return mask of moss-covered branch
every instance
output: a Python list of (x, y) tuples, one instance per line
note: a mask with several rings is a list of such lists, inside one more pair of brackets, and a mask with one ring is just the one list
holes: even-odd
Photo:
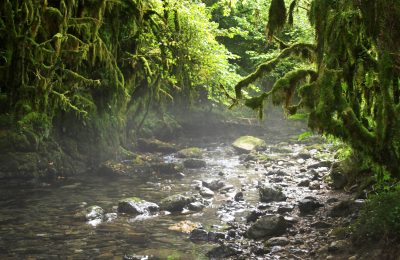
[(258, 66), (256, 70), (252, 73), (244, 78), (236, 84), (235, 89), (236, 98), (241, 100), (242, 96), (242, 89), (255, 81), (263, 76), (264, 74), (272, 71), (282, 59), (284, 59), (292, 55), (301, 53), (303, 51), (314, 52), (316, 47), (312, 44), (302, 43), (297, 43), (285, 49), (275, 58)]

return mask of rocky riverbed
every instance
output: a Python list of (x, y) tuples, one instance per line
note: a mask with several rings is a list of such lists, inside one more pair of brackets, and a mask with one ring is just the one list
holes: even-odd
[(34, 258), (45, 259), (60, 258), (135, 259), (343, 259), (361, 259), (350, 246), (341, 227), (349, 225), (365, 201), (352, 199), (351, 195), (335, 189), (343, 187), (346, 181), (335, 166), (335, 147), (318, 137), (312, 137), (299, 142), (295, 133), (269, 132), (255, 136), (262, 142), (254, 142), (245, 149), (231, 146), (237, 136), (201, 138), (187, 138), (176, 140), (174, 144), (153, 140), (140, 140), (140, 151), (123, 160), (111, 160), (102, 164), (99, 170), (87, 176), (77, 177), (50, 183), (1, 183), (0, 242), (0, 258)]

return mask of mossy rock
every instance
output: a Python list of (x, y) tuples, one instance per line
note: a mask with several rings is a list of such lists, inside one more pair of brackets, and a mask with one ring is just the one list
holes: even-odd
[(235, 140), (232, 145), (235, 149), (237, 151), (240, 153), (250, 153), (251, 151), (263, 149), (266, 145), (265, 141), (256, 137), (252, 136), (242, 136)]
[(158, 211), (159, 210), (159, 206), (157, 204), (150, 202), (144, 200), (137, 197), (131, 197), (119, 201), (118, 206), (118, 212), (123, 213), (135, 215), (148, 214), (154, 213)]
[(175, 194), (177, 195), (174, 195), (167, 197), (160, 201), (160, 205), (161, 209), (166, 210), (172, 212), (179, 212), (181, 211), (191, 203), (195, 201), (195, 199), (190, 197), (185, 196), (180, 194)]
[(176, 157), (181, 158), (202, 158), (203, 156), (203, 152), (200, 148), (194, 147), (190, 147), (192, 148), (186, 148), (181, 150), (177, 152)]

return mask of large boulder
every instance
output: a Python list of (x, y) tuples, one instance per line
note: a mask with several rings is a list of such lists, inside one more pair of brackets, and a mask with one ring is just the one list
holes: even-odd
[(149, 214), (157, 212), (159, 210), (159, 206), (157, 204), (143, 200), (139, 198), (135, 197), (130, 197), (132, 198), (127, 198), (120, 201), (119, 200), (118, 207), (118, 212), (123, 213), (125, 213), (135, 215)]
[(194, 202), (195, 200), (194, 198), (185, 196), (181, 194), (178, 194), (167, 197), (160, 201), (160, 206), (162, 210), (166, 210), (172, 212), (179, 212), (183, 210), (183, 208), (188, 207), (190, 203)]
[(283, 235), (286, 231), (288, 224), (286, 220), (281, 216), (277, 215), (267, 215), (258, 219), (248, 230), (246, 234), (248, 238), (256, 239), (267, 238), (279, 236)]
[(169, 153), (173, 153), (177, 151), (178, 150), (174, 144), (167, 143), (159, 140), (157, 139), (147, 139), (141, 138), (137, 140), (138, 148), (140, 151), (154, 153), (152, 152)]
[(235, 149), (237, 151), (240, 153), (249, 153), (254, 150), (257, 150), (262, 148), (266, 145), (265, 141), (256, 137), (250, 136), (242, 136), (235, 140), (232, 145)]
[(259, 191), (260, 201), (263, 202), (283, 201), (284, 201), (288, 198), (286, 196), (282, 191), (282, 190), (274, 186), (270, 185), (264, 185), (260, 187), (259, 186)]
[(176, 157), (181, 158), (202, 158), (203, 154), (203, 152), (200, 148), (194, 147), (190, 147), (192, 148), (186, 148), (181, 150), (177, 152)]

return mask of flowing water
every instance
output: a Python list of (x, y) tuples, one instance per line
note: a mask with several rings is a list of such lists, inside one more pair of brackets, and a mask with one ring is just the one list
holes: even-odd
[[(200, 223), (209, 230), (222, 231), (228, 221), (244, 219), (245, 215), (258, 204), (257, 183), (265, 178), (267, 169), (275, 166), (291, 170), (291, 174), (299, 174), (298, 170), (304, 162), (291, 160), (291, 156), (305, 147), (295, 142), (285, 143), (291, 134), (272, 136), (264, 135), (269, 147), (265, 153), (273, 159), (270, 164), (260, 165), (256, 164), (244, 165), (230, 146), (231, 138), (204, 141), (198, 140), (187, 141), (188, 145), (201, 147), (204, 151), (207, 167), (196, 170), (185, 170), (185, 177), (180, 179), (172, 178), (162, 178), (152, 175), (139, 175), (135, 177), (110, 179), (92, 174), (72, 178), (52, 184), (23, 184), (16, 182), (0, 182), (0, 259), (86, 259), (90, 258), (101, 259), (121, 259), (126, 255), (150, 255), (157, 259), (207, 259), (206, 252), (217, 245), (213, 243), (195, 243), (189, 240), (189, 235), (168, 229), (169, 227), (183, 220)], [(165, 214), (139, 219), (120, 214), (114, 219), (95, 225), (91, 225), (73, 216), (79, 209), (93, 205), (98, 205), (108, 213), (116, 212), (116, 207), (121, 199), (134, 196), (156, 203), (167, 196), (184, 192), (195, 192), (192, 183), (197, 180), (213, 180), (220, 179), (227, 185), (233, 185), (233, 189), (215, 193), (210, 205), (200, 212), (187, 214)], [(288, 176), (283, 180), (290, 195), (288, 201), (294, 201), (303, 195), (304, 190), (290, 183), (294, 176)], [(233, 196), (239, 191), (243, 191), (245, 202), (234, 203)], [(179, 160), (172, 154), (163, 157), (166, 162)]]

